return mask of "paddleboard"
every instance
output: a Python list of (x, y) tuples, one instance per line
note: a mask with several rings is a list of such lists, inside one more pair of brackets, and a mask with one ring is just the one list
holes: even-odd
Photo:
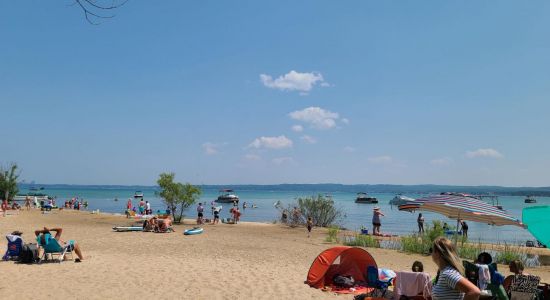
[(184, 231), (184, 235), (192, 235), (201, 234), (203, 232), (203, 228), (198, 227), (196, 228), (188, 229)]
[(116, 226), (118, 227), (113, 227), (113, 231), (114, 230), (118, 232), (135, 231), (142, 231), (143, 229), (143, 227), (141, 226)]

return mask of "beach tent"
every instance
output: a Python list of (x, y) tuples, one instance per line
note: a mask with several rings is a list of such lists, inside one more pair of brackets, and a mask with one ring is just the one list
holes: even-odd
[(399, 210), (412, 211), (419, 210), (439, 213), (455, 220), (465, 220), (499, 226), (510, 225), (524, 227), (523, 223), (518, 219), (495, 207), (485, 202), (472, 197), (457, 195), (433, 195), (416, 199), (415, 203), (410, 203), (399, 206)]
[(535, 206), (533, 207), (527, 207), (523, 209), (523, 223), (527, 225), (527, 230), (541, 243), (546, 246), (550, 246), (550, 223), (549, 219), (550, 211), (550, 206)]
[(368, 266), (378, 267), (373, 257), (365, 250), (360, 248), (345, 246), (336, 246), (338, 247), (329, 248), (318, 255), (313, 262), (309, 270), (306, 283), (315, 288), (322, 288), (332, 284), (332, 279), (336, 274), (341, 275), (351, 275), (356, 281), (367, 281), (365, 277), (366, 271)]

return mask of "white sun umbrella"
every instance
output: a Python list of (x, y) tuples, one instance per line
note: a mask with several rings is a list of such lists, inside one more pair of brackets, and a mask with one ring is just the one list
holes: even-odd
[(399, 210), (412, 211), (418, 210), (434, 212), (447, 216), (449, 218), (458, 220), (465, 220), (499, 226), (510, 225), (524, 227), (520, 220), (489, 204), (472, 197), (455, 195), (434, 195), (423, 198), (416, 199), (415, 203), (410, 203), (399, 206)]

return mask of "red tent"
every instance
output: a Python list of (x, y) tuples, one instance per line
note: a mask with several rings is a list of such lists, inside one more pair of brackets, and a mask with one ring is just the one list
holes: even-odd
[[(332, 279), (336, 274), (343, 275), (351, 275), (357, 281), (368, 281), (365, 277), (368, 266), (378, 267), (373, 257), (365, 250), (360, 248), (345, 246), (339, 246), (325, 250), (316, 257), (312, 264), (308, 273), (306, 283), (315, 288), (321, 288), (332, 284)], [(339, 257), (339, 262), (335, 262)]]

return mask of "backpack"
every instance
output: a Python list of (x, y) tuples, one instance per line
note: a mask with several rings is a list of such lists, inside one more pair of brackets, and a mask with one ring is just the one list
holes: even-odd
[(338, 274), (334, 276), (333, 281), (334, 285), (347, 288), (352, 287), (355, 285), (355, 281), (353, 277), (348, 275), (349, 276), (338, 275)]
[(23, 246), (19, 256), (19, 262), (22, 263), (31, 264), (39, 261), (39, 259), (38, 248), (36, 244), (25, 244)]

